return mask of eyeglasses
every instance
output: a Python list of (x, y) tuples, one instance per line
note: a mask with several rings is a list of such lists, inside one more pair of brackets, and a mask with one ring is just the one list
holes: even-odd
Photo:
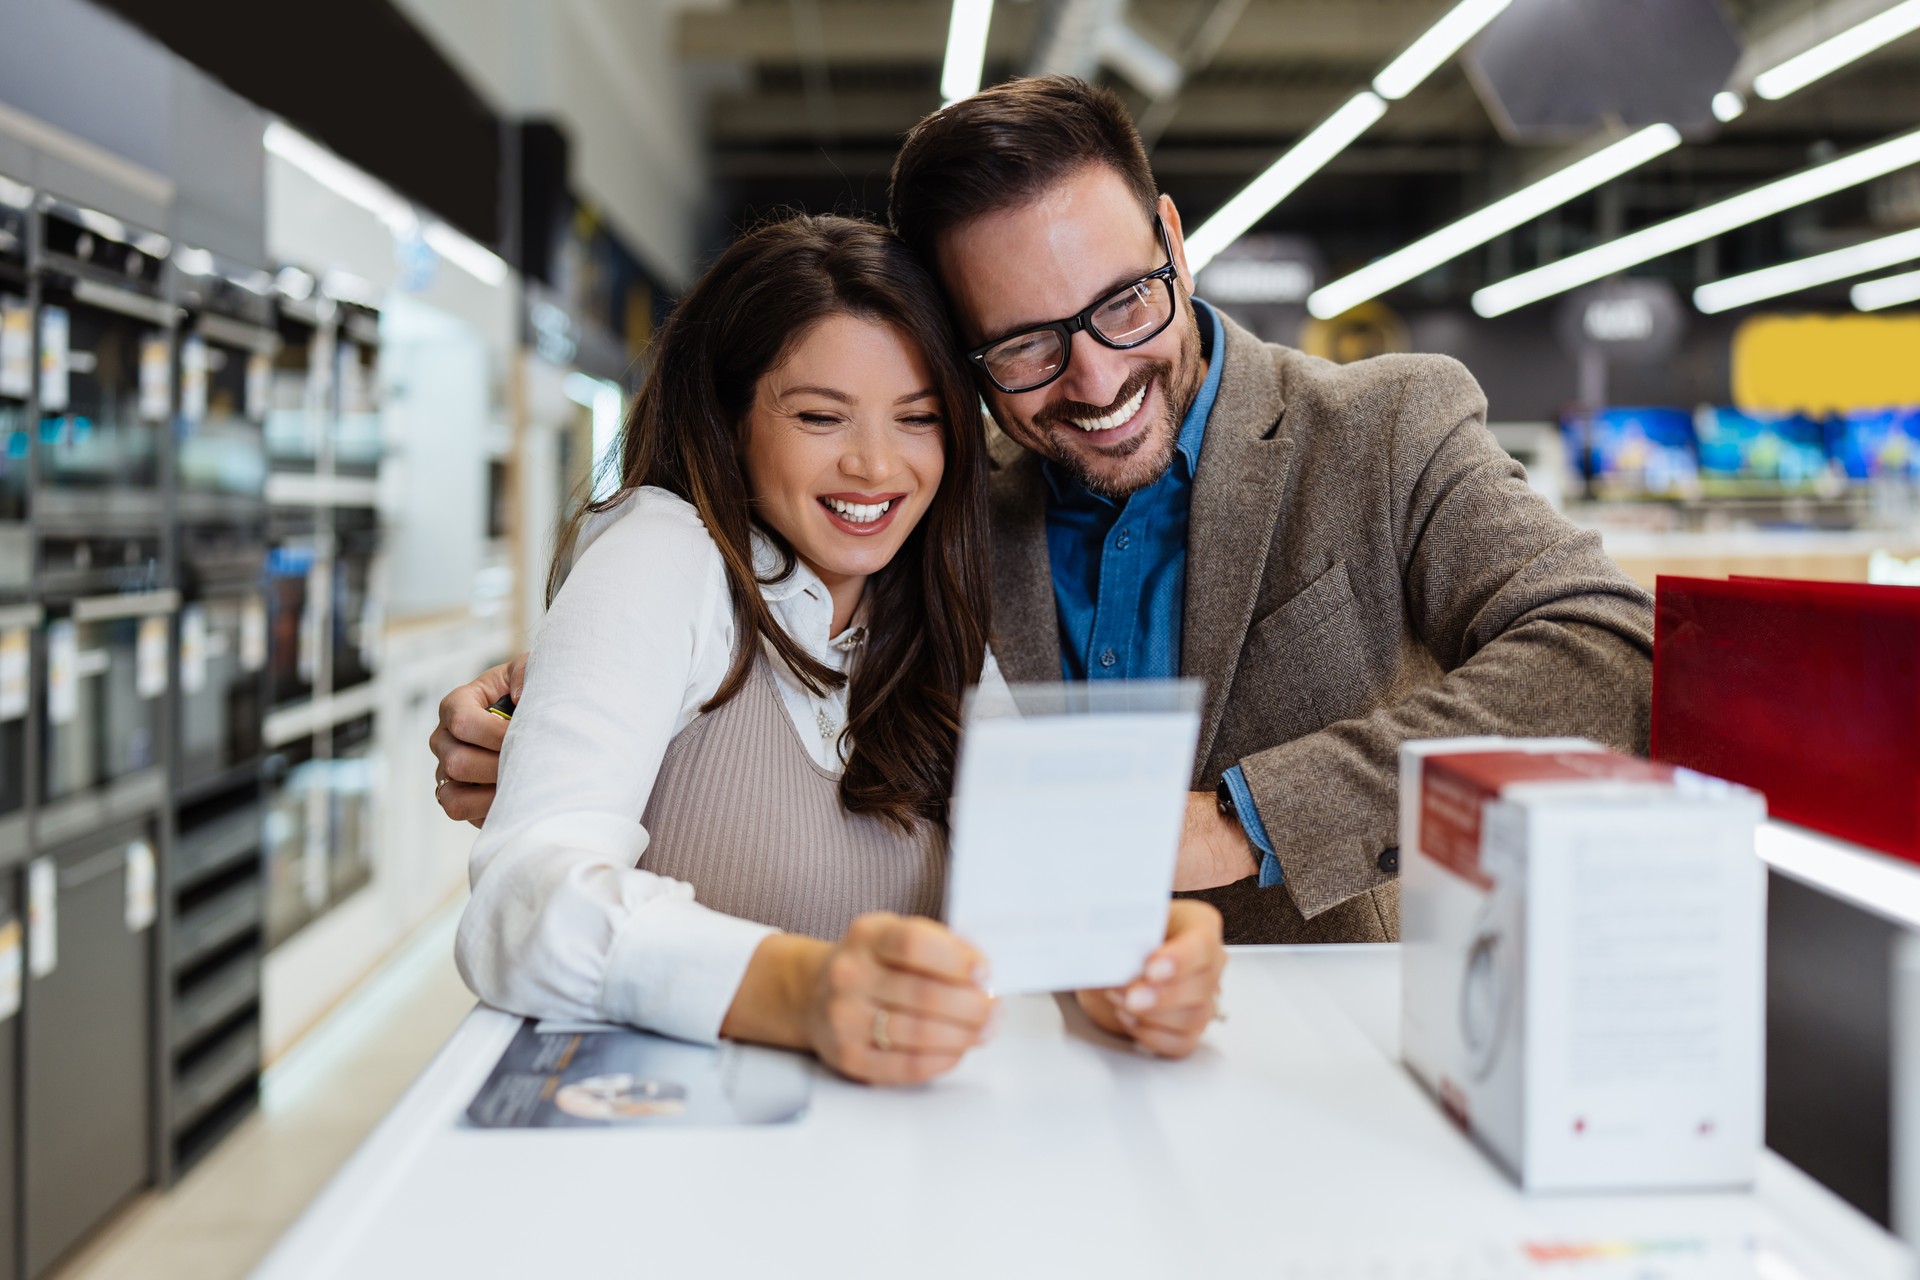
[(1083, 329), (1104, 345), (1119, 351), (1137, 347), (1160, 335), (1176, 313), (1175, 283), (1177, 274), (1166, 229), (1157, 215), (1154, 226), (1168, 260), (1166, 265), (1139, 278), (1070, 317), (1009, 335), (964, 352), (1001, 392), (1012, 394), (1035, 390), (1051, 383), (1065, 373), (1070, 357), (1072, 336)]

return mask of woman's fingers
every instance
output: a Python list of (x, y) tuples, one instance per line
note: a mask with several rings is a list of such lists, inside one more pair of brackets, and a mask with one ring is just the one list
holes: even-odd
[(886, 966), (951, 983), (983, 986), (987, 976), (984, 956), (943, 925), (928, 918), (876, 913), (856, 919), (849, 934), (850, 940), (859, 933), (861, 942), (870, 947), (874, 955)]
[(977, 987), (945, 982), (906, 972), (883, 967), (876, 977), (871, 994), (876, 1004), (892, 1012), (936, 1019), (976, 1034), (987, 1024), (993, 1009), (994, 1001)]

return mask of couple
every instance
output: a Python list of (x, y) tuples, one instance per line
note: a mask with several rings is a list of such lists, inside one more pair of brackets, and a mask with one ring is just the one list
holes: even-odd
[[(1166, 942), (1126, 988), (1077, 995), (1102, 1028), (1169, 1057), (1191, 1052), (1211, 1016), (1226, 942), (1387, 941), (1398, 937), (1396, 774), (1400, 741), (1472, 733), (1577, 734), (1644, 751), (1649, 703), (1651, 603), (1598, 548), (1541, 502), (1483, 428), (1484, 400), (1464, 369), (1443, 357), (1389, 357), (1340, 368), (1257, 340), (1192, 297), (1178, 209), (1155, 188), (1139, 138), (1116, 97), (1069, 78), (1004, 83), (928, 116), (905, 140), (889, 189), (893, 235), (844, 219), (796, 219), (745, 236), (695, 285), (666, 325), (621, 445), (622, 491), (574, 529), (573, 562), (529, 663), (510, 741), (483, 708), (510, 685), (505, 667), (447, 696), (434, 742), (448, 814), (487, 823), (472, 857), (473, 896), (458, 936), (461, 971), (481, 998), (511, 1011), (623, 1021), (697, 1041), (727, 1036), (808, 1049), (856, 1079), (904, 1083), (938, 1076), (991, 1032), (991, 1002), (978, 954), (936, 922), (960, 697), (972, 682), (1200, 676), (1208, 692), (1178, 871)], [(983, 434), (975, 396), (985, 398), (999, 432)]]

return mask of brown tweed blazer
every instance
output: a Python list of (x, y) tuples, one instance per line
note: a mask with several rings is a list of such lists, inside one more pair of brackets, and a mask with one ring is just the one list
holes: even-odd
[[(1468, 370), (1447, 356), (1386, 356), (1342, 367), (1256, 338), (1224, 317), (1226, 363), (1196, 473), (1190, 520), (1181, 671), (1207, 685), (1193, 788), (1210, 791), (1228, 766), (1240, 763), (1284, 871), (1285, 885), (1261, 891), (1253, 879), (1202, 894), (1225, 913), (1228, 942), (1388, 941), (1398, 938), (1397, 751), (1402, 740), (1468, 734), (1585, 735), (1630, 752), (1646, 751), (1650, 708), (1652, 601), (1602, 551), (1598, 534), (1578, 530), (1538, 497), (1484, 427), (1485, 399)], [(1040, 458), (995, 432), (992, 492), (995, 654), (1010, 681), (1060, 679), (1058, 628), (1044, 524), (1046, 489)]]

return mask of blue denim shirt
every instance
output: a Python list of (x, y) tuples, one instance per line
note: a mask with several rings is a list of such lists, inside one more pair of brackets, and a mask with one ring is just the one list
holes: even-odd
[[(1203, 357), (1208, 360), (1208, 375), (1179, 429), (1172, 465), (1158, 481), (1118, 501), (1093, 492), (1049, 461), (1043, 468), (1049, 491), (1046, 530), (1061, 642), (1062, 671), (1065, 679), (1173, 679), (1180, 673), (1189, 520), (1193, 481), (1224, 365), (1224, 332), (1217, 314), (1197, 298), (1193, 302), (1201, 323)], [(1238, 765), (1227, 771), (1227, 782), (1250, 840), (1261, 854), (1260, 885), (1280, 884), (1282, 872)]]

